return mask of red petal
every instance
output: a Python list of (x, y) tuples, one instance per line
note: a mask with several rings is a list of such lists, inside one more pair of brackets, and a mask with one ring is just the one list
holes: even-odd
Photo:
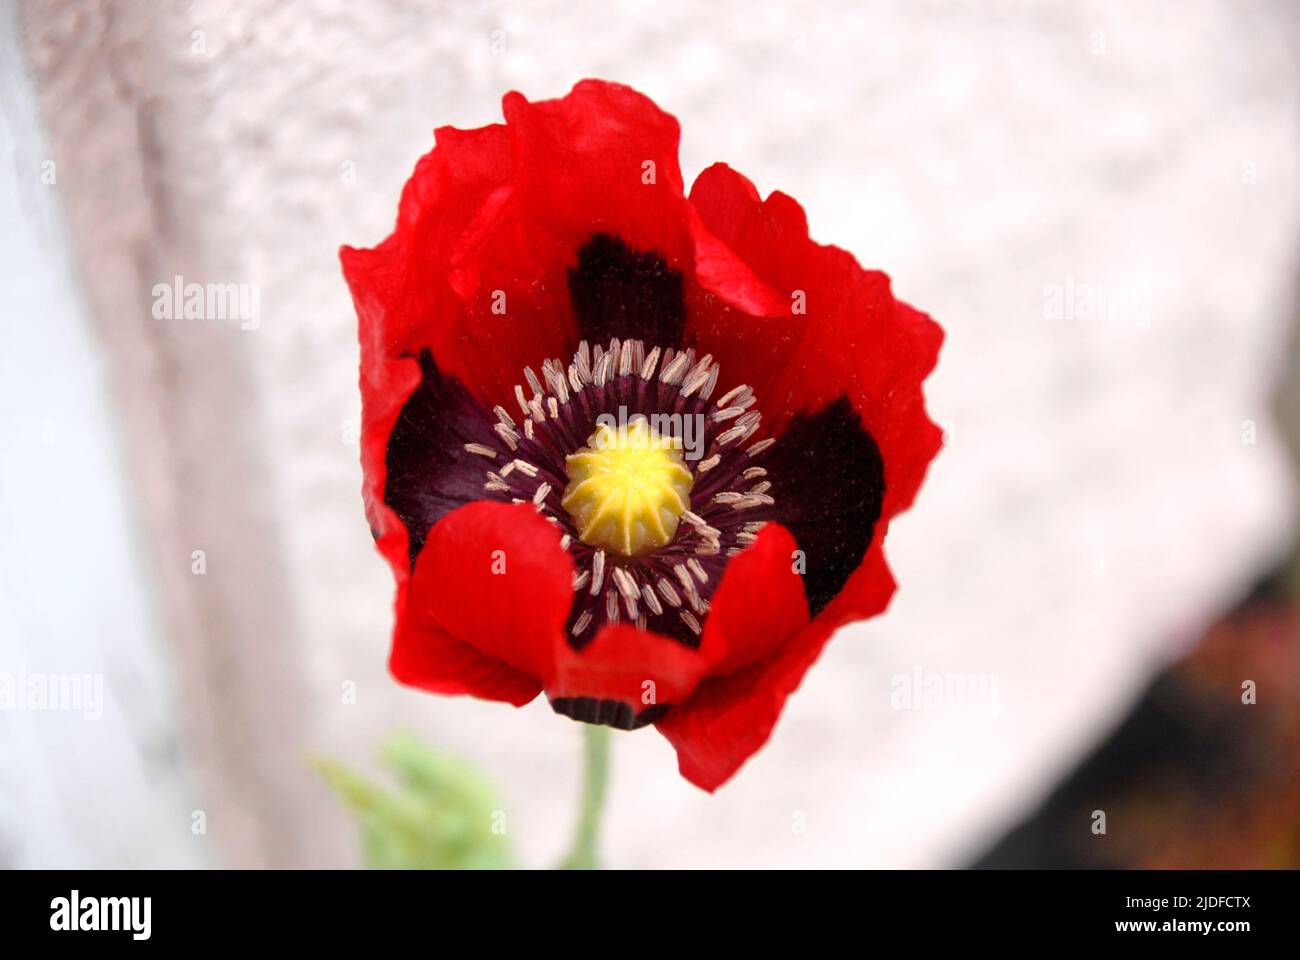
[(389, 664), (391, 673), (399, 682), (431, 692), (446, 695), (469, 695), (484, 699), (502, 701), (521, 706), (533, 700), (541, 689), (540, 683), (534, 678), (480, 652), (468, 644), (450, 637), (437, 624), (427, 610), (415, 610), (397, 618)]
[[(705, 227), (697, 212), (692, 208), (691, 215), (697, 286), (694, 290), (694, 315), (708, 316), (714, 324), (724, 322), (731, 307), (747, 315), (742, 320), (751, 326), (766, 316), (780, 316), (789, 304), (787, 297), (764, 280), (735, 252)], [(721, 305), (714, 302), (716, 298), (721, 298)]]
[[(573, 562), (559, 546), (559, 533), (530, 506), (477, 502), (451, 511), (434, 526), (416, 564), (409, 588), (399, 600), (393, 660), (394, 672), (400, 680), (435, 690), (434, 683), (467, 683), (465, 676), (488, 671), (511, 690), (531, 690), (530, 700), (553, 670), (554, 649), (564, 644), (565, 622), (572, 599)], [(512, 697), (467, 690), (481, 696), (515, 701)]]
[(394, 232), (375, 249), (342, 248), (340, 255), (359, 318), (363, 396), (383, 376), (382, 367), (428, 347), (441, 371), (475, 387), (480, 397), (493, 403), (508, 397), (524, 366), (546, 356), (563, 354), (571, 337), (565, 322), (564, 289), (547, 289), (537, 281), (551, 266), (535, 258), (512, 213), (514, 160), (507, 128), (499, 124), (469, 131), (446, 127), (436, 130), (436, 146), (419, 161), (404, 190)]
[(731, 560), (711, 601), (711, 609), (704, 624), (701, 652), (711, 660), (710, 676), (726, 675), (766, 657), (808, 623), (808, 607), (800, 576), (795, 570), (796, 543), (791, 533), (779, 524), (769, 523), (760, 533), (755, 543)]
[(383, 502), (387, 477), (386, 454), (389, 436), (405, 402), (420, 383), (421, 373), (417, 360), (408, 358), (392, 362), (380, 362), (369, 368), (362, 367), (362, 404), (360, 438), (364, 504), (366, 517), (380, 552), (390, 564), (400, 593), (409, 578), (409, 534), (392, 509)]
[(671, 638), (623, 624), (605, 627), (588, 646), (577, 652), (566, 644), (556, 649), (556, 671), (545, 689), (551, 699), (584, 697), (625, 702), (638, 712), (656, 704), (690, 705), (694, 689), (704, 677), (726, 674), (767, 656), (808, 622), (807, 607), (799, 577), (793, 572), (791, 558), (796, 545), (790, 533), (774, 523), (763, 530), (755, 544), (731, 561), (713, 599), (699, 650), (693, 650)]
[[(790, 693), (796, 689), (836, 626), (829, 610), (766, 657), (735, 673), (702, 681), (688, 701), (669, 712), (655, 724), (677, 751), (680, 771), (691, 783), (712, 792), (733, 776), (743, 763), (766, 743)], [(894, 587), (876, 539), (854, 577), (872, 585), (870, 592), (854, 591), (858, 601), (851, 612), (857, 617), (871, 616), (883, 610)]]
[[(759, 317), (697, 305), (691, 328), (700, 347), (721, 359), (728, 380), (753, 384), (764, 411), (764, 430), (775, 434), (796, 411), (812, 412), (842, 394), (847, 395), (881, 450), (886, 472), (886, 497), (882, 515), (887, 519), (910, 505), (928, 464), (941, 444), (941, 433), (926, 415), (921, 384), (936, 363), (943, 332), (928, 316), (894, 299), (886, 274), (862, 269), (849, 252), (810, 241), (804, 212), (792, 198), (775, 191), (764, 202), (748, 179), (718, 163), (699, 174), (689, 197), (704, 226), (785, 299), (782, 313)], [(795, 291), (803, 291), (806, 314), (793, 313)]]
[[(789, 197), (776, 192), (763, 201), (748, 180), (721, 164), (702, 172), (689, 197), (700, 218), (697, 243), (701, 264), (720, 262), (713, 252), (719, 243), (734, 252), (753, 275), (726, 265), (701, 272), (702, 293), (692, 305), (690, 333), (699, 350), (714, 353), (731, 383), (751, 383), (764, 406), (764, 431), (775, 435), (795, 412), (814, 412), (844, 394), (881, 450), (886, 490), (881, 516), (864, 560), (829, 606), (814, 620), (763, 658), (728, 676), (714, 676), (701, 683), (692, 698), (656, 724), (677, 749), (683, 775), (709, 791), (724, 783), (767, 739), (786, 701), (835, 629), (847, 621), (872, 616), (884, 609), (895, 587), (881, 548), (891, 518), (910, 504), (929, 464), (941, 444), (941, 433), (926, 415), (921, 384), (936, 362), (943, 331), (928, 317), (894, 298), (885, 274), (863, 270), (849, 253), (810, 241), (802, 208)], [(802, 291), (807, 314), (793, 312), (794, 292)]]
[(508, 93), (502, 102), (515, 155), (515, 185), (527, 230), (537, 243), (556, 245), (567, 252), (566, 265), (572, 263), (572, 251), (594, 233), (610, 233), (637, 250), (656, 251), (676, 268), (689, 260), (691, 247), (683, 185), (677, 158), (680, 130), (676, 120), (630, 86), (584, 79), (563, 99), (530, 103), (519, 92)]
[(629, 704), (636, 713), (655, 704), (680, 703), (689, 696), (710, 665), (704, 656), (673, 639), (651, 631), (640, 630), (628, 624), (605, 626), (591, 643), (578, 652), (567, 644), (557, 647), (556, 671), (545, 687), (550, 699), (590, 697), (599, 700), (616, 700)]
[[(690, 257), (689, 215), (676, 158), (679, 130), (676, 121), (630, 87), (585, 80), (563, 99), (531, 103), (515, 92), (502, 101), (509, 122), (472, 130), (438, 129), (436, 147), (421, 159), (403, 192), (394, 233), (374, 249), (342, 248), (340, 255), (359, 318), (362, 404), (361, 439), (367, 518), (399, 584), (407, 577), (406, 532), (382, 502), (386, 478), (384, 456), (394, 420), (420, 379), (411, 357), (428, 347), (440, 371), (470, 386), (484, 404), (514, 405), (512, 393), (524, 367), (549, 356), (567, 357), (574, 344), (576, 327), (566, 281), (580, 245), (601, 230), (620, 234), (631, 244), (658, 250), (678, 261)], [(642, 183), (645, 161), (655, 163), (655, 184)]]

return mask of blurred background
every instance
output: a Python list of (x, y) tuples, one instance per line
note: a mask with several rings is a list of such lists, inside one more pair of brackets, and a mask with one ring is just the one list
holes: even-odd
[[(568, 847), (580, 782), (580, 730), (539, 701), (521, 710), (401, 689), (386, 673), (392, 587), (360, 507), (356, 322), (337, 262), (339, 244), (374, 245), (391, 230), (400, 189), (438, 126), (499, 122), (502, 93), (558, 97), (585, 75), (631, 83), (680, 119), (685, 181), (717, 159), (804, 204), (814, 239), (846, 247), (947, 328), (948, 340), (926, 395), (949, 438), (913, 510), (892, 526), (886, 548), (900, 588), (886, 616), (842, 630), (790, 702), (770, 744), (714, 797), (680, 779), (670, 746), (650, 730), (615, 737), (603, 854), (607, 866), (1300, 866), (1300, 625), (1296, 486), (1300, 425), (1300, 8), (1287, 0), (1114, 2), (526, 3), (28, 2), (0, 3), (0, 274), (5, 301), (0, 357), (0, 866), (348, 866), (362, 863), (357, 824), (312, 763), (322, 756), (382, 780), (375, 752), (398, 731), (471, 763), (491, 785), (515, 864), (545, 867)], [(240, 321), (158, 318), (153, 289), (176, 279), (256, 290), (257, 310)], [(66, 677), (87, 678), (77, 709), (45, 708), (22, 691)]]

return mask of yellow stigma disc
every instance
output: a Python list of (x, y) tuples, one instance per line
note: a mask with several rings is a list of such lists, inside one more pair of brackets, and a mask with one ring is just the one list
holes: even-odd
[(591, 546), (631, 557), (666, 545), (674, 538), (681, 514), (689, 508), (689, 495), (694, 478), (682, 461), (679, 441), (662, 437), (639, 416), (618, 429), (601, 423), (588, 440), (588, 446), (566, 458), (569, 481), (561, 502), (573, 520), (581, 540)]

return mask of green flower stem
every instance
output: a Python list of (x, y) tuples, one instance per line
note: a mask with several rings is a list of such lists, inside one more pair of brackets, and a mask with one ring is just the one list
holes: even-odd
[(599, 827), (605, 797), (609, 760), (609, 727), (584, 723), (584, 778), (580, 814), (572, 848), (560, 869), (579, 870), (597, 869), (598, 865), (597, 851)]

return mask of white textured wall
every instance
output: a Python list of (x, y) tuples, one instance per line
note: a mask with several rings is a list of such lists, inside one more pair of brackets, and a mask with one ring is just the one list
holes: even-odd
[[(385, 674), (391, 583), (363, 524), (358, 488), (355, 318), (336, 263), (337, 245), (377, 243), (390, 229), (400, 188), (439, 123), (473, 126), (497, 120), (503, 91), (555, 97), (584, 75), (631, 82), (681, 119), (685, 177), (719, 158), (805, 204), (813, 234), (892, 274), (899, 295), (934, 314), (950, 335), (929, 392), (932, 412), (952, 434), (911, 514), (893, 526), (887, 549), (901, 588), (887, 617), (843, 631), (791, 702), (770, 746), (713, 798), (678, 780), (671, 749), (650, 730), (618, 739), (606, 858), (618, 865), (921, 865), (950, 863), (1034, 803), (1201, 621), (1240, 590), (1291, 535), (1297, 502), (1266, 407), (1286, 326), (1298, 227), (1296, 15), (1280, 2), (1197, 3), (438, 4), (318, 3), (21, 5), (26, 42), (52, 147), (70, 173), (62, 183), (82, 277), (111, 368), (165, 622), (179, 662), (185, 737), (230, 863), (347, 863), (351, 827), (300, 765), (310, 749), (362, 763), (384, 733), (403, 725), (478, 761), (504, 786), (515, 843), (531, 864), (559, 854), (574, 810), (577, 731), (539, 702), (521, 711), (399, 690)], [(160, 323), (149, 316), (148, 287), (173, 275), (262, 285), (260, 329)], [(997, 715), (890, 710), (890, 676), (913, 669), (998, 674), (1002, 706)], [(1151, 292), (1150, 323), (1045, 317), (1044, 286), (1068, 280)], [(189, 576), (191, 548), (209, 549), (209, 575)], [(1242, 421), (1258, 421), (1258, 443), (1241, 443)], [(357, 705), (340, 702), (345, 681), (360, 685)]]
[[(76, 284), (61, 213), (59, 171), (40, 133), (33, 91), (23, 70), (13, 10), (0, 8), (0, 284), (5, 303), (0, 350), (0, 688), (0, 867), (191, 866), (211, 862), (211, 848), (191, 831), (194, 797), (183, 745), (177, 732), (171, 664), (150, 598), (150, 580), (130, 513), (136, 508), (121, 471), (120, 425), (110, 416), (108, 378)], [(65, 701), (50, 689), (76, 691)]]

